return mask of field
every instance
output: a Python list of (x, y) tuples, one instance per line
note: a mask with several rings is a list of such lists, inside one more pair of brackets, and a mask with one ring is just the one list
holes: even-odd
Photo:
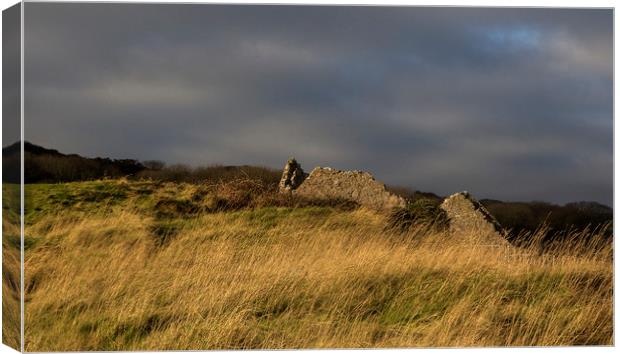
[(613, 345), (612, 246), (597, 241), (596, 233), (580, 235), (574, 241), (544, 252), (534, 247), (508, 249), (460, 242), (447, 233), (419, 229), (403, 234), (385, 231), (386, 215), (338, 202), (327, 203), (292, 201), (263, 192), (261, 198), (251, 198), (232, 187), (141, 181), (111, 180), (104, 181), (26, 185), (25, 323), (25, 351), (213, 349), (254, 348), (317, 348), (600, 345)]

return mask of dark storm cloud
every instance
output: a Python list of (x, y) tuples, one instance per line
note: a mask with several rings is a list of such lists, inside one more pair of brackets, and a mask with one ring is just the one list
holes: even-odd
[(3, 117), (2, 124), (2, 133), (3, 147), (20, 140), (21, 135), (21, 104), (20, 100), (21, 90), (20, 82), (21, 78), (21, 73), (20, 69), (21, 63), (20, 23), (21, 17), (21, 12), (20, 3), (2, 11), (2, 71), (3, 75), (2, 86), (2, 113)]
[(594, 200), (612, 204), (612, 10), (341, 7), (26, 3), (25, 52), (26, 140), (62, 150), (89, 155), (154, 159), (195, 164), (261, 164), (279, 168), (290, 154), (296, 156), (306, 168), (318, 165), (370, 170), (387, 182), (445, 194), (465, 189), (481, 197), (562, 202), (573, 200)]

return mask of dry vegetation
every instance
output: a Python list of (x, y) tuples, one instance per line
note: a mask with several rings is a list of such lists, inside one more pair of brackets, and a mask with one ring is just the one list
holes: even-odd
[(20, 192), (19, 185), (13, 185), (9, 184), (3, 186), (2, 200), (3, 208), (2, 233), (2, 332), (2, 342), (7, 345), (19, 351), (20, 345), (20, 251), (20, 227), (19, 223), (20, 199)]
[(542, 254), (534, 241), (528, 247), (507, 249), (457, 242), (450, 235), (427, 228), (395, 233), (385, 232), (386, 216), (338, 202), (312, 202), (276, 196), (271, 188), (257, 189), (249, 197), (239, 185), (215, 186), (148, 182), (102, 181), (52, 185), (31, 185), (27, 186), (25, 349), (31, 351), (276, 348), (320, 348), (567, 345), (581, 344), (612, 345), (612, 247), (591, 231)]

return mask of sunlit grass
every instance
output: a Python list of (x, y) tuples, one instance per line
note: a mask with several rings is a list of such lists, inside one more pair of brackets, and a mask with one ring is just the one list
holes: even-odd
[[(191, 215), (156, 213), (158, 199), (192, 200), (200, 186), (109, 181), (80, 184), (38, 186), (28, 194), (31, 200), (47, 201), (29, 216), (26, 234), (33, 241), (26, 253), (26, 343), (26, 351), (284, 348), (436, 347), (443, 346), (612, 345), (612, 272), (611, 245), (601, 242), (573, 242), (544, 254), (534, 247), (506, 248), (456, 242), (449, 234), (414, 229), (405, 234), (385, 232), (386, 216), (365, 209), (347, 210), (326, 206), (310, 206), (301, 208), (261, 207), (220, 212), (203, 209)], [(70, 205), (61, 209), (61, 197), (49, 197), (61, 193), (71, 197)], [(83, 191), (102, 189), (102, 195)], [(594, 241), (598, 235), (582, 235)], [(97, 188), (96, 183), (112, 184)]]

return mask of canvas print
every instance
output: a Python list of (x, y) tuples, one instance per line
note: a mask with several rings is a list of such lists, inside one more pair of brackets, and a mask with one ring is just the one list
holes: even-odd
[[(66, 351), (479, 347), (613, 345), (613, 8), (522, 8), (25, 2), (22, 49), (18, 6), (4, 11), (3, 47), (12, 49), (12, 60), (4, 60), (3, 151), (3, 343), (29, 352)], [(23, 69), (23, 98), (20, 94), (19, 69)]]

